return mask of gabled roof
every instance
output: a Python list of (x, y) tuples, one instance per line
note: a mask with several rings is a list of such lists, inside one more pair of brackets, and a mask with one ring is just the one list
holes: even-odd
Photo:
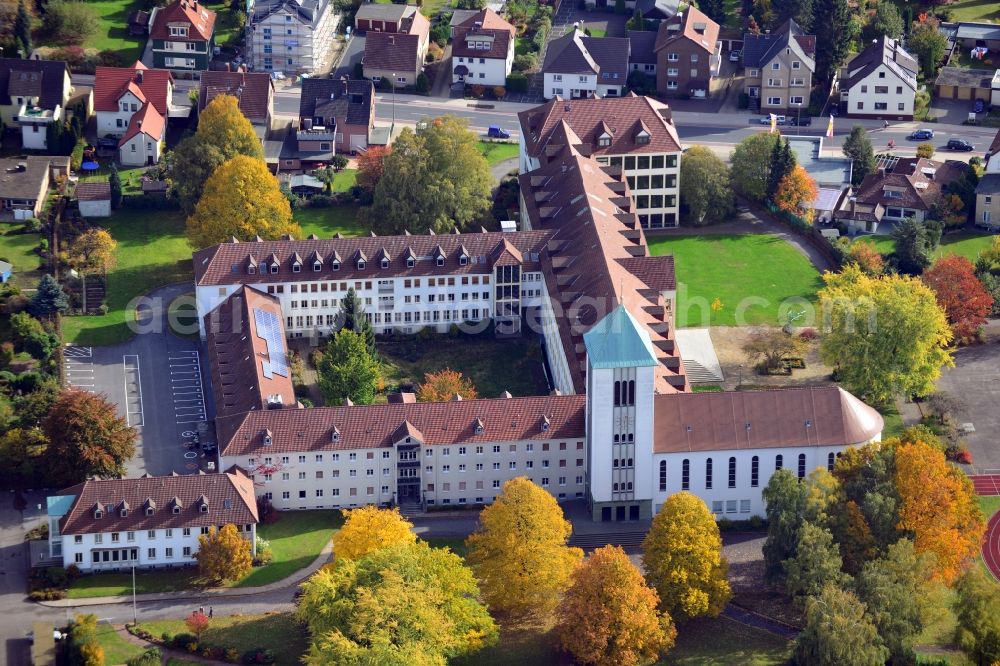
[(484, 30), (495, 30), (506, 31), (514, 35), (517, 29), (492, 9), (487, 7), (465, 18), (459, 25), (468, 28), (475, 28), (477, 23)]
[(0, 58), (0, 104), (5, 105), (12, 104), (11, 97), (38, 97), (38, 106), (45, 109), (54, 109), (56, 105), (62, 105), (65, 101), (63, 97), (65, 78), (68, 74), (67, 64), (62, 61), (54, 61), (27, 59)]
[(366, 37), (363, 62), (365, 67), (382, 70), (400, 70), (400, 72), (412, 72), (421, 66), (419, 48), (429, 31), (430, 26), (429, 21), (418, 12), (404, 20), (402, 29), (399, 33), (371, 32), (367, 33)]
[[(150, 39), (185, 42), (200, 41), (207, 42), (212, 38), (216, 19), (216, 13), (195, 0), (176, 0), (170, 4), (161, 8), (156, 12), (153, 23), (150, 29)], [(188, 25), (188, 33), (187, 37), (171, 36), (170, 27), (179, 27)]]
[(637, 0), (636, 7), (645, 19), (658, 20), (668, 19), (677, 14), (679, 6), (679, 0)]
[(253, 123), (261, 124), (267, 122), (274, 90), (274, 82), (267, 72), (221, 71), (202, 71), (198, 107), (200, 113), (218, 95), (229, 95), (237, 98), (241, 112)]
[(308, 78), (303, 80), (299, 108), (299, 119), (321, 116), (325, 118), (335, 118), (339, 124), (370, 126), (374, 120), (374, 87), (371, 81), (364, 79), (353, 79), (345, 81), (337, 79), (317, 78)]
[(584, 334), (588, 361), (591, 367), (604, 369), (630, 367), (656, 367), (658, 361), (647, 331), (641, 326), (621, 303), (617, 308), (601, 320)]
[[(454, 28), (454, 37), (452, 41), (452, 52), (453, 56), (506, 59), (511, 43), (515, 36), (516, 32), (515, 28), (489, 8), (482, 10), (471, 16)], [(469, 48), (469, 41), (490, 43), (490, 49), (475, 49)]]
[(685, 40), (710, 54), (714, 53), (716, 43), (719, 37), (720, 26), (706, 15), (692, 5), (683, 12), (666, 21), (661, 22), (656, 34), (656, 42), (654, 48), (657, 52), (672, 44), (676, 44), (678, 40)]
[(916, 90), (917, 82), (916, 77), (919, 67), (915, 59), (907, 52), (903, 48), (900, 42), (883, 35), (877, 39), (851, 60), (846, 67), (848, 78), (841, 83), (841, 90), (848, 90), (880, 67), (884, 65), (907, 85), (911, 90)]
[(756, 35), (750, 34), (744, 34), (743, 64), (744, 68), (760, 68), (771, 62), (781, 50), (788, 48), (793, 50), (809, 71), (815, 71), (815, 53), (816, 39), (814, 35), (807, 35), (794, 20), (790, 19), (770, 33)]
[(380, 4), (373, 2), (364, 2), (357, 10), (355, 17), (355, 21), (360, 20), (368, 20), (385, 21), (397, 23), (417, 12), (419, 8), (413, 5), (399, 4)]
[(655, 64), (656, 59), (655, 57), (654, 46), (656, 42), (657, 32), (644, 30), (640, 31), (632, 30), (626, 30), (626, 37), (630, 43), (630, 64), (636, 63), (645, 64)]
[(543, 72), (548, 73), (575, 74), (600, 74), (599, 83), (618, 82), (625, 86), (628, 72), (629, 52), (629, 40), (625, 38), (599, 38), (587, 37), (579, 30), (572, 30), (565, 35), (549, 42), (543, 66)]
[(883, 418), (878, 412), (837, 386), (756, 391), (735, 391), (654, 396), (654, 453), (736, 450), (812, 446), (836, 446), (864, 444), (879, 436), (884, 426)]
[(150, 102), (145, 102), (139, 110), (131, 116), (128, 127), (123, 137), (119, 142), (119, 146), (125, 145), (129, 141), (141, 133), (157, 141), (164, 139), (165, 120), (164, 116), (156, 110)]
[(332, 0), (256, 0), (253, 4), (253, 13), (249, 20), (250, 23), (259, 23), (275, 13), (286, 13), (302, 23), (313, 28), (317, 27), (325, 13), (333, 10), (330, 6)]
[[(232, 523), (238, 526), (257, 523), (258, 516), (253, 482), (238, 470), (224, 473), (162, 476), (86, 481), (57, 493), (61, 497), (74, 497), (69, 509), (60, 521), (60, 531), (64, 535), (147, 530), (152, 529), (216, 526)], [(208, 502), (209, 512), (202, 512), (197, 503), (203, 495)], [(146, 514), (147, 499), (152, 501), (152, 515)], [(95, 510), (98, 505), (103, 513), (102, 518), (95, 518)], [(123, 517), (121, 511), (123, 501), (128, 507), (127, 515)], [(179, 512), (173, 513), (174, 497), (178, 500)], [(50, 502), (50, 506), (59, 506), (59, 502)]]
[(1000, 194), (1000, 173), (987, 173), (982, 177), (977, 185), (976, 190), (976, 194), (984, 194), (993, 195)]
[(111, 190), (109, 182), (86, 182), (77, 184), (74, 194), (77, 201), (110, 201), (111, 197)]
[(97, 66), (94, 83), (94, 111), (108, 111), (113, 112), (118, 110), (118, 101), (127, 89), (138, 90), (146, 100), (150, 101), (159, 113), (167, 115), (169, 111), (168, 101), (169, 91), (172, 84), (171, 72), (165, 70), (149, 69), (138, 62), (131, 68)]
[[(950, 160), (943, 162), (930, 160), (923, 158), (900, 158), (890, 171), (883, 170), (868, 175), (857, 189), (856, 196), (857, 203), (862, 204), (912, 208), (927, 211), (940, 195), (944, 186), (961, 176), (968, 167), (964, 163)], [(891, 198), (886, 196), (887, 189), (898, 192), (900, 196)]]

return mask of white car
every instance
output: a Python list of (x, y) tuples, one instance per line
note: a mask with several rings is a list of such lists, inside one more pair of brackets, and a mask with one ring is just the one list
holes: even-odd
[(729, 56), (730, 62), (739, 62), (741, 58), (741, 50), (732, 50)]

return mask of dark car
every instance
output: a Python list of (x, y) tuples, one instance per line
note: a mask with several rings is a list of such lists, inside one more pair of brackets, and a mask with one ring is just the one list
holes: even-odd
[(788, 124), (794, 126), (799, 126), (804, 127), (811, 126), (812, 122), (812, 118), (808, 116), (797, 118), (793, 116), (789, 118)]
[(487, 135), (491, 138), (496, 138), (505, 139), (510, 138), (510, 133), (497, 125), (491, 125), (488, 129)]
[(974, 150), (975, 146), (966, 140), (958, 139), (950, 139), (946, 145), (946, 149), (950, 150), (970, 152)]
[(908, 139), (913, 140), (929, 140), (934, 138), (934, 131), (929, 129), (918, 129), (909, 135)]
[(984, 100), (980, 99), (976, 99), (974, 103), (974, 112), (978, 114), (985, 111), (986, 104)]

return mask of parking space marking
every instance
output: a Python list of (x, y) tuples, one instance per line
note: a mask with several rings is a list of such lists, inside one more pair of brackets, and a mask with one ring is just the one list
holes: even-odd
[(200, 364), (200, 355), (198, 351), (175, 351), (169, 353), (167, 358), (168, 362), (175, 419), (178, 424), (191, 424), (203, 422), (206, 418), (204, 399), (204, 392)]
[(63, 354), (64, 368), (65, 385), (70, 388), (76, 388), (92, 392), (95, 386), (94, 380), (93, 349), (89, 347), (66, 346)]
[(125, 385), (126, 411), (127, 423), (131, 426), (142, 426), (144, 422), (144, 414), (142, 400), (141, 377), (138, 355), (123, 355), (123, 374)]
[(93, 349), (89, 347), (67, 346), (64, 351), (64, 357), (69, 358), (92, 358), (93, 354)]

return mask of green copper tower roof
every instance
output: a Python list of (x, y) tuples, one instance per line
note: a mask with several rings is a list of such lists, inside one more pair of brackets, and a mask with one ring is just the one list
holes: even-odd
[(583, 335), (590, 365), (595, 368), (648, 367), (657, 365), (658, 361), (648, 333), (627, 310), (623, 305), (619, 305), (614, 311), (605, 317)]

